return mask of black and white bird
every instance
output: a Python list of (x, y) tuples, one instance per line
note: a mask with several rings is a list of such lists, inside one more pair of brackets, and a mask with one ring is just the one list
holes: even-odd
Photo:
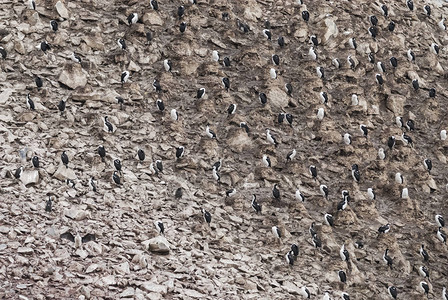
[(424, 282), (426, 281), (421, 281), (419, 285), (420, 288), (423, 293), (426, 294), (427, 298), (428, 297), (429, 291), (429, 287), (428, 283)]
[(262, 206), (256, 201), (256, 196), (257, 195), (253, 194), (251, 204), (252, 207), (258, 215), (259, 212), (260, 214), (262, 210)]
[(446, 287), (444, 286), (442, 290), (442, 299), (444, 300), (448, 300), (448, 295)]
[(228, 115), (232, 115), (235, 114), (237, 108), (237, 104), (232, 103), (232, 105), (231, 103), (227, 109), (227, 111)]
[(297, 151), (296, 153), (296, 149), (294, 149), (288, 153), (286, 157), (287, 162), (288, 161), (291, 161), (296, 155)]
[(129, 25), (131, 25), (137, 23), (138, 19), (138, 14), (136, 13), (130, 13), (132, 14), (128, 15), (127, 20)]
[(350, 134), (349, 133), (345, 133), (343, 139), (343, 140), (346, 145), (350, 145), (352, 142), (352, 138)]
[(158, 170), (156, 171), (162, 173), (163, 171), (163, 164), (161, 160), (156, 160), (155, 163), (155, 170)]
[(76, 185), (74, 180), (70, 179), (66, 179), (66, 184), (71, 188), (72, 188), (76, 190), (76, 186), (74, 185)]
[(33, 10), (36, 10), (36, 4), (34, 0), (28, 0), (28, 7)]
[(31, 98), (29, 93), (28, 92), (26, 99), (26, 104), (29, 110), (35, 110), (35, 106), (34, 102)]
[(431, 47), (431, 51), (435, 54), (438, 55), (440, 50), (440, 49), (438, 45), (439, 44), (433, 43), (432, 42), (430, 49)]
[(331, 300), (330, 295), (328, 291), (327, 290), (324, 294), (324, 297), (323, 295), (322, 300)]
[(240, 128), (244, 128), (245, 132), (248, 134), (250, 130), (246, 122), (240, 122)]
[(278, 184), (274, 184), (272, 191), (272, 193), (273, 197), (277, 200), (279, 200), (281, 195), (280, 194), (280, 190), (278, 188)]
[(342, 190), (341, 194), (344, 201), (348, 201), (346, 202), (350, 201), (350, 196), (348, 191), (346, 190)]
[(53, 30), (55, 33), (58, 29), (58, 22), (55, 20), (51, 20), (50, 22), (50, 26), (51, 30)]
[(446, 244), (446, 234), (442, 231), (442, 227), (439, 227), (437, 232), (437, 236), (440, 241), (445, 244)]
[(213, 139), (214, 137), (216, 140), (216, 135), (214, 131), (209, 128), (211, 127), (207, 126), (205, 132), (206, 130), (206, 134), (208, 137)]
[(109, 133), (113, 133), (114, 132), (114, 128), (113, 126), (108, 119), (108, 116), (105, 116), (103, 122), (104, 120), (104, 123), (103, 130)]
[(368, 136), (368, 129), (366, 125), (362, 124), (361, 123), (360, 127), (359, 127), (361, 132), (366, 139)]
[(313, 236), (317, 233), (315, 229), (314, 230), (315, 224), (315, 222), (312, 222), (309, 228), (309, 232), (312, 238), (313, 237), (315, 237)]
[(422, 244), (420, 250), (419, 248), (419, 252), (425, 262), (429, 260), (429, 256), (427, 252), (424, 247), (424, 244)]
[(19, 179), (21, 176), (23, 172), (24, 168), (23, 166), (19, 166), (21, 167), (17, 168), (14, 174), (14, 177), (17, 179)]
[(442, 18), (441, 21), (438, 22), (438, 25), (440, 29), (444, 31), (446, 30), (445, 19), (446, 18)]
[(397, 58), (396, 58), (393, 56), (392, 56), (389, 61), (391, 66), (394, 68), (397, 68), (398, 64), (398, 62)]
[(437, 215), (439, 214), (435, 215), (435, 220), (439, 228), (440, 227), (444, 227), (445, 223), (444, 219), (442, 215)]
[(324, 219), (325, 224), (331, 227), (335, 226), (334, 225), (334, 219), (332, 215), (328, 213), (326, 213), (325, 212)]
[(209, 227), (211, 222), (212, 217), (210, 213), (203, 208), (202, 207), (201, 211), (203, 215), (204, 220), (208, 225)]
[(262, 159), (263, 163), (266, 167), (271, 167), (271, 162), (270, 158), (266, 155), (263, 155)]
[(167, 59), (166, 58), (163, 62), (164, 68), (166, 72), (171, 72), (172, 68), (172, 64), (171, 60)]
[(395, 23), (393, 21), (390, 21), (389, 25), (388, 23), (388, 30), (391, 32), (393, 32), (395, 28)]
[(230, 88), (230, 81), (228, 77), (224, 77), (223, 79), (222, 77), (222, 82), (223, 86), (226, 90), (227, 92)]
[(395, 120), (396, 124), (399, 128), (401, 128), (405, 127), (405, 124), (402, 117), (401, 116), (397, 116)]
[(305, 196), (301, 193), (300, 189), (297, 189), (295, 193), (295, 198), (300, 201), (303, 202), (305, 201)]
[(177, 12), (178, 18), (181, 19), (184, 15), (185, 11), (185, 7), (183, 6), (179, 6)]
[(425, 169), (428, 171), (429, 175), (432, 169), (432, 163), (431, 159), (427, 158), (425, 159), (424, 159), (423, 163), (425, 167)]
[(407, 6), (409, 9), (409, 10), (413, 11), (414, 7), (413, 1), (411, 0), (407, 0), (406, 2)]
[(130, 72), (129, 71), (125, 71), (121, 73), (121, 84), (124, 85), (122, 84), (126, 83), (130, 76)]
[(393, 260), (392, 259), (388, 254), (389, 249), (386, 249), (383, 255), (383, 260), (390, 269), (392, 269)]
[(62, 163), (66, 166), (67, 169), (68, 167), (69, 159), (67, 153), (66, 155), (66, 151), (63, 151), (61, 155), (61, 159)]
[(321, 107), (322, 108), (319, 108), (316, 115), (318, 120), (321, 121), (322, 121), (325, 115), (325, 109)]
[(160, 82), (156, 79), (155, 78), (152, 85), (155, 91), (158, 92), (162, 92), (162, 88)]
[(262, 105), (265, 105), (267, 102), (267, 97), (265, 93), (261, 92), (258, 95), (260, 101)]
[(290, 248), (291, 248), (291, 251), (295, 258), (296, 257), (299, 255), (299, 249), (297, 245), (296, 244), (292, 244)]
[(321, 91), (319, 94), (322, 104), (327, 104), (328, 102), (328, 95), (325, 91)]
[(288, 96), (291, 96), (293, 91), (293, 87), (292, 87), (291, 83), (286, 83), (285, 86), (285, 90)]
[(419, 88), (419, 83), (418, 79), (413, 79), (412, 82), (412, 87), (415, 88), (413, 89), (417, 91)]
[(352, 57), (351, 56), (350, 54), (347, 58), (347, 60), (348, 64), (351, 69), (355, 69), (356, 65), (356, 64)]
[(385, 225), (383, 225), (379, 227), (378, 232), (380, 234), (385, 234), (389, 232), (390, 230), (390, 224), (388, 223)]
[(395, 182), (399, 184), (403, 184), (404, 180), (404, 179), (401, 173), (397, 172), (395, 175)]
[(74, 63), (78, 63), (80, 64), (82, 60), (80, 56), (74, 52), (73, 52), (71, 56), (72, 61), (76, 62)]
[(160, 235), (164, 235), (165, 228), (163, 223), (160, 221), (155, 221), (154, 224), (157, 230)]
[(384, 64), (381, 62), (377, 62), (377, 68), (380, 73), (384, 73), (386, 72), (386, 68)]
[(379, 148), (378, 151), (378, 157), (382, 160), (384, 160), (386, 156), (383, 148)]
[(402, 133), (402, 139), (404, 143), (411, 146), (412, 148), (413, 146), (413, 142), (412, 138), (404, 133)]
[(357, 45), (356, 40), (355, 38), (350, 38), (348, 42), (350, 47), (351, 47), (351, 48), (356, 50), (357, 49)]
[(341, 292), (341, 296), (342, 300), (350, 300), (350, 298), (349, 294), (345, 292)]
[(32, 165), (33, 163), (34, 168), (39, 168), (39, 157), (37, 156), (33, 156), (32, 161)]
[(337, 68), (340, 68), (341, 65), (339, 59), (337, 58), (333, 58), (332, 60), (332, 64), (335, 68), (339, 69)]
[(368, 55), (368, 57), (369, 63), (374, 64), (375, 64), (375, 57), (373, 53), (371, 51)]
[(205, 88), (199, 88), (197, 91), (196, 98), (199, 99), (203, 98), (205, 96), (205, 92), (206, 92)]
[(150, 3), (151, 8), (154, 10), (158, 10), (159, 8), (157, 0), (151, 0)]
[(372, 188), (368, 188), (367, 191), (368, 198), (371, 200), (375, 200), (376, 198), (376, 196), (373, 189)]
[(37, 47), (37, 49), (41, 50), (46, 54), (47, 51), (51, 49), (50, 45), (46, 42), (48, 41), (44, 41), (40, 43)]
[(343, 261), (348, 261), (349, 259), (349, 254), (348, 250), (345, 249), (345, 245), (344, 243), (340, 249), (339, 253), (342, 260)]
[(424, 5), (423, 10), (425, 14), (429, 17), (431, 16), (431, 7), (428, 5)]
[(378, 73), (375, 75), (376, 81), (381, 87), (383, 85), (384, 81), (384, 80), (381, 74)]
[(122, 169), (122, 165), (120, 159), (116, 159), (112, 162), (114, 163), (114, 168), (115, 166), (116, 171), (121, 172)]
[(94, 178), (95, 177), (91, 177), (89, 181), (89, 187), (93, 192), (97, 192), (97, 187), (96, 182)]
[(408, 187), (407, 189), (406, 187), (402, 189), (401, 196), (402, 199), (406, 199), (409, 198)]
[(119, 47), (121, 50), (125, 50), (127, 49), (126, 42), (123, 38), (119, 38), (117, 41), (117, 43)]
[(138, 157), (140, 161), (143, 161), (145, 158), (145, 153), (142, 149), (138, 149), (137, 154)]
[(338, 271), (338, 276), (340, 280), (342, 283), (346, 283), (347, 279), (347, 276), (345, 271), (341, 270)]
[(422, 277), (430, 279), (429, 278), (429, 271), (427, 267), (425, 266), (420, 266), (418, 270), (419, 273)]
[(184, 33), (187, 27), (187, 23), (185, 22), (181, 22), (179, 26), (179, 31), (182, 33)]
[(229, 57), (225, 56), (227, 57), (224, 57), (223, 62), (223, 66), (225, 67), (229, 67), (231, 66), (231, 62)]
[(357, 182), (361, 181), (360, 180), (360, 175), (359, 168), (357, 164), (353, 164), (352, 166), (352, 170), (351, 171), (353, 179)]
[(310, 13), (306, 10), (302, 11), (302, 19), (306, 22), (308, 22), (310, 17)]
[(271, 40), (272, 35), (270, 31), (271, 30), (265, 29), (262, 31), (264, 36), (269, 40)]
[(309, 167), (309, 171), (312, 176), (315, 181), (317, 177), (317, 170), (316, 166), (312, 165)]
[(310, 299), (311, 295), (309, 291), (306, 286), (302, 286), (299, 293), (300, 293), (301, 296), (306, 299)]
[(7, 51), (2, 47), (0, 45), (0, 58), (2, 59), (6, 59), (7, 55)]
[(276, 147), (278, 146), (278, 143), (276, 139), (271, 133), (269, 129), (266, 129), (266, 133), (267, 141), (272, 144)]
[(319, 188), (322, 195), (327, 201), (328, 199), (329, 191), (327, 186), (322, 184)]
[(278, 40), (277, 41), (278, 44), (282, 49), (285, 45), (285, 41), (283, 36), (279, 36)]
[(289, 250), (285, 256), (286, 261), (289, 266), (293, 266), (294, 262), (295, 259), (292, 251), (290, 249), (290, 252)]
[(156, 101), (156, 105), (159, 111), (162, 112), (165, 110), (165, 106), (163, 100), (159, 99)]
[(270, 78), (273, 79), (277, 79), (277, 72), (274, 68), (270, 68)]
[(179, 159), (183, 157), (185, 150), (183, 146), (180, 146), (176, 148), (176, 158)]
[(407, 57), (410, 62), (411, 62), (415, 61), (415, 57), (416, 58), (414, 53), (410, 48), (407, 52)]
[(396, 287), (394, 286), (389, 286), (388, 288), (388, 292), (390, 296), (394, 299), (398, 299), (397, 298), (398, 293)]
[(395, 136), (390, 136), (388, 139), (388, 146), (390, 150), (392, 150), (396, 143), (396, 141)]
[(61, 112), (61, 115), (63, 115), (63, 113), (66, 107), (66, 101), (62, 100), (60, 100), (57, 106), (59, 111)]
[(322, 242), (320, 238), (318, 237), (317, 233), (314, 233), (312, 238), (313, 246), (316, 248), (321, 248), (322, 246)]
[(317, 35), (311, 35), (309, 40), (311, 44), (313, 44), (316, 48), (318, 45), (318, 40), (316, 36)]
[(434, 98), (435, 98), (436, 94), (436, 90), (433, 88), (432, 87), (429, 91), (429, 97)]
[(348, 205), (348, 199), (344, 197), (344, 199), (338, 203), (337, 208), (338, 211), (342, 211), (346, 209)]
[(285, 114), (285, 118), (291, 127), (292, 127), (293, 120), (293, 116), (291, 114), (287, 113)]
[(369, 27), (368, 31), (372, 38), (375, 40), (378, 34), (378, 28), (376, 26), (373, 26)]
[(46, 202), (45, 211), (47, 212), (51, 212), (52, 210), (52, 205), (53, 199), (52, 201), (53, 196), (49, 196), (48, 200)]
[(381, 7), (382, 13), (383, 11), (383, 16), (386, 17), (388, 17), (388, 9), (387, 5), (383, 4)]
[(282, 237), (281, 231), (279, 227), (277, 226), (273, 226), (271, 229), (271, 230), (273, 234), (276, 239), (281, 239)]
[(275, 55), (272, 55), (272, 61), (274, 65), (279, 65), (280, 61), (280, 59), (278, 55), (277, 54), (273, 54)]
[(106, 155), (106, 151), (104, 146), (100, 145), (97, 150), (97, 151), (101, 158), (104, 163), (104, 159)]
[(317, 53), (314, 48), (315, 47), (310, 47), (309, 51), (308, 53), (310, 57), (314, 60), (317, 60)]
[(371, 15), (369, 18), (369, 20), (372, 26), (377, 26), (378, 24), (378, 20), (376, 16), (375, 15)]
[(217, 169), (215, 168), (212, 169), (214, 179), (218, 182), (220, 182), (220, 178), (221, 178), (219, 173)]
[(322, 67), (318, 67), (320, 66), (316, 67), (316, 72), (319, 78), (323, 79), (325, 76), (324, 68)]

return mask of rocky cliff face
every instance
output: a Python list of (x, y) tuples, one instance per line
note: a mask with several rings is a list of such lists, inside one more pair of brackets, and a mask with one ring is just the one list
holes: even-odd
[[(35, 10), (22, 3), (5, 0), (0, 9), (0, 44), (7, 52), (6, 59), (0, 59), (1, 176), (0, 227), (0, 297), (7, 299), (119, 299), (183, 299), (202, 298), (225, 299), (293, 299), (307, 286), (312, 298), (321, 299), (327, 290), (336, 300), (344, 290), (354, 299), (386, 299), (388, 286), (395, 286), (401, 299), (422, 299), (419, 283), (426, 280), (434, 297), (440, 299), (443, 285), (447, 285), (447, 247), (437, 237), (436, 213), (448, 217), (446, 157), (448, 146), (439, 133), (447, 127), (447, 34), (440, 22), (448, 13), (444, 1), (431, 1), (431, 16), (425, 16), (421, 0), (411, 12), (404, 1), (387, 1), (388, 17), (383, 16), (380, 2), (362, 1), (254, 1), (160, 1), (158, 10), (154, 10), (148, 1), (37, 1)], [(291, 268), (284, 261), (292, 243), (299, 245), (299, 254)], [(315, 250), (308, 229), (313, 221), (323, 249)], [(345, 211), (336, 210), (343, 190), (349, 191), (351, 199)], [(415, 121), (415, 131), (396, 126), (398, 116)], [(377, 62), (385, 63), (384, 85), (376, 84)], [(115, 159), (121, 159), (120, 186), (112, 180)], [(376, 39), (369, 34), (371, 14), (378, 18)], [(309, 36), (317, 36), (316, 61), (311, 58)], [(96, 240), (83, 243), (73, 238), (77, 234), (95, 234)], [(212, 165), (222, 159), (219, 183), (213, 176)], [(278, 113), (292, 114), (292, 125), (278, 122)], [(383, 261), (383, 252), (388, 248), (394, 264), (391, 270)], [(250, 205), (254, 193), (263, 211), (257, 215)], [(350, 171), (354, 163), (359, 165), (360, 182), (355, 182)], [(351, 260), (342, 261), (338, 252), (344, 243)], [(418, 268), (424, 265), (429, 269), (431, 281), (419, 275)], [(424, 262), (418, 251), (423, 243), (429, 254), (429, 262)], [(202, 218), (201, 207), (213, 216), (209, 227)], [(324, 224), (325, 212), (334, 216), (334, 227)], [(278, 226), (283, 237), (278, 241), (271, 232), (271, 226)], [(378, 227), (390, 223), (390, 232), (378, 236)], [(401, 137), (403, 131), (412, 138), (414, 146), (406, 145)], [(159, 235), (155, 221), (164, 222), (165, 237)], [(103, 130), (105, 115), (113, 126), (112, 133)], [(279, 146), (268, 142), (265, 130), (269, 129)], [(138, 22), (129, 26), (127, 16), (138, 13)], [(99, 144), (107, 149), (104, 162), (97, 152)], [(307, 197), (303, 203), (294, 197), (297, 188)], [(176, 159), (176, 147), (185, 146), (184, 157)], [(337, 271), (347, 272), (347, 283), (340, 283)], [(329, 187), (328, 201), (321, 195), (320, 185)], [(278, 183), (280, 200), (273, 198), (271, 189)], [(66, 150), (69, 165), (64, 167), (59, 156)], [(433, 167), (430, 174), (422, 162), (430, 157)], [(313, 179), (309, 172), (310, 164), (317, 167), (317, 179)], [(396, 145), (390, 150), (387, 145), (390, 136), (396, 136)], [(58, 20), (58, 31), (51, 31), (49, 20)], [(156, 173), (155, 160), (162, 160), (163, 172)], [(298, 154), (289, 162), (285, 157), (294, 148)], [(227, 92), (221, 84), (225, 76), (231, 81)], [(216, 133), (217, 139), (206, 136), (206, 126)], [(136, 157), (139, 148), (147, 154), (142, 162)], [(39, 46), (46, 40), (51, 49), (44, 53)], [(397, 171), (405, 178), (401, 185), (394, 180)], [(129, 81), (121, 83), (121, 73), (130, 72)], [(350, 146), (342, 141), (346, 132), (352, 136)], [(153, 80), (159, 80), (162, 92), (154, 91)], [(197, 89), (206, 88), (205, 96), (197, 100)], [(377, 198), (370, 200), (366, 189), (373, 188)], [(319, 79), (315, 67), (324, 67), (324, 77)], [(441, 47), (438, 55), (431, 51), (432, 42)], [(290, 96), (283, 87), (289, 82), (294, 88)], [(155, 104), (159, 98), (166, 108), (162, 113)], [(395, 69), (388, 62), (393, 55), (399, 63)], [(272, 167), (266, 167), (261, 157), (268, 155)], [(238, 104), (234, 114), (227, 114), (231, 103)], [(268, 102), (263, 106), (258, 97), (265, 92)], [(67, 103), (62, 114), (57, 105), (62, 99)], [(407, 59), (408, 48), (415, 54), (415, 62)], [(325, 109), (322, 121), (316, 116), (319, 107)], [(185, 5), (185, 14), (179, 19), (178, 6)], [(327, 92), (329, 102), (323, 103), (319, 93)], [(184, 192), (181, 199), (173, 195), (180, 186)], [(361, 123), (369, 130), (366, 139), (360, 130)], [(70, 59), (74, 51), (81, 59), (81, 64)], [(39, 157), (39, 168), (33, 168), (32, 157)], [(97, 190), (89, 189), (92, 176), (96, 180)], [(42, 88), (36, 88), (35, 76), (42, 78)], [(171, 70), (166, 72), (163, 61), (171, 60)], [(225, 191), (234, 188), (237, 194), (227, 198)], [(25, 167), (18, 179), (13, 175), (20, 166)], [(53, 200), (51, 213), (45, 210), (49, 198)], [(279, 66), (272, 64), (273, 54), (279, 55)], [(121, 49), (116, 40), (125, 39), (126, 49)], [(27, 108), (27, 93), (36, 109)], [(171, 119), (172, 108), (178, 112), (178, 121)], [(73, 241), (59, 236), (71, 231)], [(281, 35), (286, 42), (283, 48), (276, 41)], [(211, 57), (214, 50), (219, 51), (218, 63)], [(349, 38), (355, 38), (357, 49), (350, 47)], [(379, 148), (385, 149), (385, 160), (378, 156)], [(272, 40), (268, 40), (262, 30), (269, 29)], [(355, 67), (351, 68), (346, 60), (350, 54)], [(396, 23), (393, 33), (387, 29), (390, 22)], [(223, 66), (224, 57), (230, 57), (230, 66)], [(419, 89), (413, 89), (412, 80), (418, 79)], [(308, 23), (302, 16), (304, 11), (310, 12)], [(187, 26), (184, 33), (178, 29), (183, 21)], [(276, 70), (277, 79), (271, 78), (270, 69)], [(400, 197), (405, 186), (410, 196)], [(428, 96), (431, 88), (436, 90), (435, 98)], [(250, 131), (239, 126), (245, 121)], [(369, 62), (369, 54), (373, 54), (375, 63)], [(337, 57), (340, 68), (331, 63)], [(361, 240), (364, 248), (354, 247)], [(117, 104), (118, 95), (125, 101)], [(74, 187), (65, 183), (73, 179)]]

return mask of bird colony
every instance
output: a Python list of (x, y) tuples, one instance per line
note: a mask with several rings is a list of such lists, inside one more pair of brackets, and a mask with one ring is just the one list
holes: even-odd
[(444, 217), (448, 216), (447, 138), (448, 120), (446, 1), (401, 0), (397, 1), (269, 1), (150, 0), (142, 1), (5, 1), (0, 9), (1, 200), (0, 205), (0, 299), (422, 299), (447, 299), (448, 252)]

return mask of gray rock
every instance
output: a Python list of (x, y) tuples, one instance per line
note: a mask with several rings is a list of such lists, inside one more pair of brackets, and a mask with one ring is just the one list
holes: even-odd
[(58, 13), (62, 18), (67, 19), (69, 18), (69, 13), (63, 2), (59, 1), (58, 1), (55, 6)]
[(165, 254), (169, 253), (170, 249), (170, 245), (164, 236), (158, 236), (146, 241), (142, 243), (145, 247), (148, 250), (153, 252)]
[(87, 83), (87, 75), (85, 71), (83, 70), (79, 64), (67, 64), (59, 76), (58, 81), (72, 89), (75, 89), (79, 87), (84, 87)]
[(39, 180), (39, 172), (36, 170), (25, 170), (20, 177), (20, 179), (25, 186), (29, 184), (34, 184), (38, 182)]
[(34, 253), (34, 250), (32, 248), (28, 247), (19, 247), (17, 250), (18, 253), (21, 254), (30, 254)]

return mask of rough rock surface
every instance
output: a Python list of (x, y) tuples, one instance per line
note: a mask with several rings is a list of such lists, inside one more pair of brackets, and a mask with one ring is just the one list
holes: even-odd
[[(388, 299), (387, 286), (396, 285), (400, 299), (424, 299), (417, 287), (422, 278), (416, 269), (425, 264), (430, 272), (433, 297), (440, 300), (442, 286), (447, 285), (447, 247), (436, 238), (435, 213), (448, 217), (447, 170), (448, 141), (440, 141), (440, 131), (448, 128), (447, 52), (448, 36), (437, 24), (448, 12), (445, 1), (430, 1), (433, 10), (430, 18), (423, 14), (423, 1), (414, 1), (416, 8), (411, 13), (403, 1), (387, 1), (390, 16), (385, 19), (375, 1), (306, 1), (303, 6), (292, 0), (208, 1), (159, 1), (159, 11), (153, 11), (147, 1), (50, 1), (36, 0), (37, 10), (31, 10), (21, 1), (3, 0), (0, 7), (0, 46), (7, 50), (7, 59), (0, 59), (0, 196), (0, 299), (296, 299), (306, 284), (314, 299), (320, 299), (327, 289), (336, 300), (343, 289), (354, 299)], [(416, 130), (408, 133), (415, 140), (413, 149), (400, 140), (402, 129), (395, 125), (396, 116), (415, 120)], [(66, 232), (94, 233), (97, 239), (80, 245), (58, 237)], [(368, 62), (369, 52), (386, 65), (385, 84), (381, 88), (375, 83), (376, 66)], [(293, 242), (299, 244), (300, 254), (293, 267), (286, 266), (285, 256)], [(314, 250), (308, 229), (313, 221), (323, 244), (322, 251)], [(368, 15), (377, 15), (379, 32), (375, 41), (368, 33)], [(351, 200), (345, 212), (336, 210), (343, 189), (350, 190)], [(309, 59), (309, 35), (318, 36), (317, 61)], [(122, 162), (121, 185), (113, 183), (114, 159)], [(293, 114), (293, 126), (276, 121), (280, 112)], [(213, 178), (212, 165), (222, 158), (219, 184)], [(344, 242), (351, 258), (348, 263), (341, 261), (338, 251)], [(386, 247), (394, 261), (393, 269), (387, 269), (382, 257)], [(350, 166), (358, 163), (362, 181), (353, 182)], [(430, 260), (424, 264), (418, 253), (421, 243), (428, 249)], [(251, 207), (252, 194), (256, 194), (263, 214), (256, 214)], [(284, 236), (279, 243), (270, 232), (273, 225), (279, 226)], [(165, 236), (160, 238), (153, 222), (160, 220), (165, 224)], [(276, 148), (266, 140), (267, 127), (280, 143)], [(391, 223), (390, 233), (377, 237), (378, 226)], [(337, 270), (346, 270), (349, 281), (344, 285), (338, 281)], [(323, 214), (334, 214), (335, 227), (324, 225)], [(35, 47), (46, 39), (52, 48), (45, 54)], [(213, 216), (209, 227), (204, 221), (200, 208), (205, 208)], [(140, 21), (129, 27), (126, 17), (136, 11)], [(277, 183), (281, 192), (281, 200), (273, 200), (271, 189)], [(265, 19), (270, 21), (272, 40), (264, 38)], [(432, 158), (433, 169), (429, 175), (422, 163), (424, 158)], [(69, 167), (61, 166), (60, 156), (65, 149), (69, 156)], [(148, 250), (150, 244), (166, 249), (165, 237), (170, 250), (160, 253)], [(104, 117), (109, 115), (113, 134), (103, 130)], [(398, 138), (394, 150), (388, 150), (387, 141), (392, 134)], [(321, 196), (318, 185), (328, 185), (329, 201)], [(307, 198), (303, 204), (293, 197), (298, 187)], [(25, 99), (29, 92), (37, 110), (28, 110)], [(433, 41), (441, 46), (438, 57), (428, 49)], [(161, 159), (164, 171), (157, 174), (151, 164)], [(48, 24), (53, 18), (59, 21), (59, 30), (53, 33)], [(308, 174), (310, 164), (318, 167), (317, 181)], [(19, 166), (26, 167), (20, 181), (12, 176)], [(204, 131), (208, 124), (218, 137), (212, 141)], [(175, 159), (176, 147), (185, 146), (184, 158)], [(416, 62), (408, 62), (406, 52), (410, 47), (416, 55)], [(120, 77), (124, 69), (131, 72), (129, 80), (122, 85)], [(231, 86), (228, 92), (222, 88), (222, 77), (229, 77)], [(248, 34), (238, 30), (237, 20), (248, 24)], [(268, 97), (267, 105), (261, 105), (257, 95), (263, 91)], [(358, 125), (365, 124), (369, 130), (368, 138), (363, 138)], [(107, 149), (103, 162), (96, 151), (100, 144)], [(325, 67), (325, 79), (317, 78), (316, 66)], [(182, 20), (177, 19), (177, 11), (182, 2), (186, 9)], [(164, 58), (172, 60), (172, 72), (164, 71)], [(35, 170), (30, 160), (35, 155), (40, 158), (40, 168)], [(158, 78), (163, 91), (157, 94), (151, 84)], [(232, 102), (238, 104), (235, 114), (228, 116), (227, 109)], [(162, 114), (156, 107), (157, 98), (163, 100), (166, 108)], [(124, 52), (117, 45), (118, 38), (124, 38), (128, 47)], [(206, 97), (195, 99), (198, 88), (206, 87)], [(272, 168), (264, 167), (262, 156), (271, 156)], [(283, 91), (287, 82), (294, 87), (291, 98)], [(374, 202), (366, 196), (369, 186), (377, 193)], [(348, 54), (357, 62), (354, 70), (347, 67)], [(321, 122), (316, 118), (317, 109), (324, 108), (326, 114)], [(403, 174), (404, 184), (394, 183), (395, 172)], [(297, 156), (288, 163), (285, 155), (296, 148)], [(356, 37), (358, 48), (353, 50), (348, 43), (349, 37)], [(393, 54), (399, 61), (394, 71), (388, 61)], [(409, 198), (400, 199), (401, 188), (409, 187)], [(343, 144), (344, 133), (351, 133), (352, 145)], [(319, 92), (328, 92), (328, 104), (321, 103)], [(92, 176), (98, 184), (96, 193), (88, 187)], [(82, 58), (81, 65), (71, 60), (73, 50)], [(393, 34), (386, 29), (391, 19), (397, 24)], [(56, 105), (66, 99), (66, 110), (61, 114)], [(143, 149), (147, 157), (140, 163), (136, 150)], [(419, 77), (420, 89), (415, 92), (410, 83)], [(212, 50), (219, 50), (220, 62), (212, 61)], [(280, 66), (272, 65), (272, 54), (279, 54)], [(386, 160), (378, 159), (378, 148), (385, 148)], [(284, 49), (276, 44), (280, 34), (286, 39)], [(44, 86), (37, 90), (34, 76), (41, 77)], [(179, 121), (171, 120), (170, 110), (177, 109)], [(53, 199), (51, 212), (44, 211), (50, 195)], [(173, 194), (181, 186), (184, 196), (178, 200)], [(270, 79), (269, 69), (276, 68), (278, 79)], [(301, 16), (305, 9), (311, 13), (307, 24)], [(188, 23), (185, 33), (178, 32), (181, 21)], [(234, 196), (226, 197), (225, 191), (231, 188), (238, 190)], [(223, 67), (222, 59), (230, 56), (231, 67)], [(431, 86), (437, 90), (436, 98), (427, 97)], [(339, 58), (341, 69), (333, 67), (332, 58)], [(358, 94), (359, 105), (352, 105), (352, 94)], [(365, 248), (357, 249), (353, 243), (362, 240)], [(245, 121), (250, 129), (248, 134), (239, 124)], [(75, 187), (67, 186), (65, 179), (74, 179)], [(116, 95), (124, 98), (123, 106), (116, 102)], [(222, 20), (222, 12), (228, 12), (230, 20)], [(151, 32), (152, 40), (147, 42), (146, 32)]]

